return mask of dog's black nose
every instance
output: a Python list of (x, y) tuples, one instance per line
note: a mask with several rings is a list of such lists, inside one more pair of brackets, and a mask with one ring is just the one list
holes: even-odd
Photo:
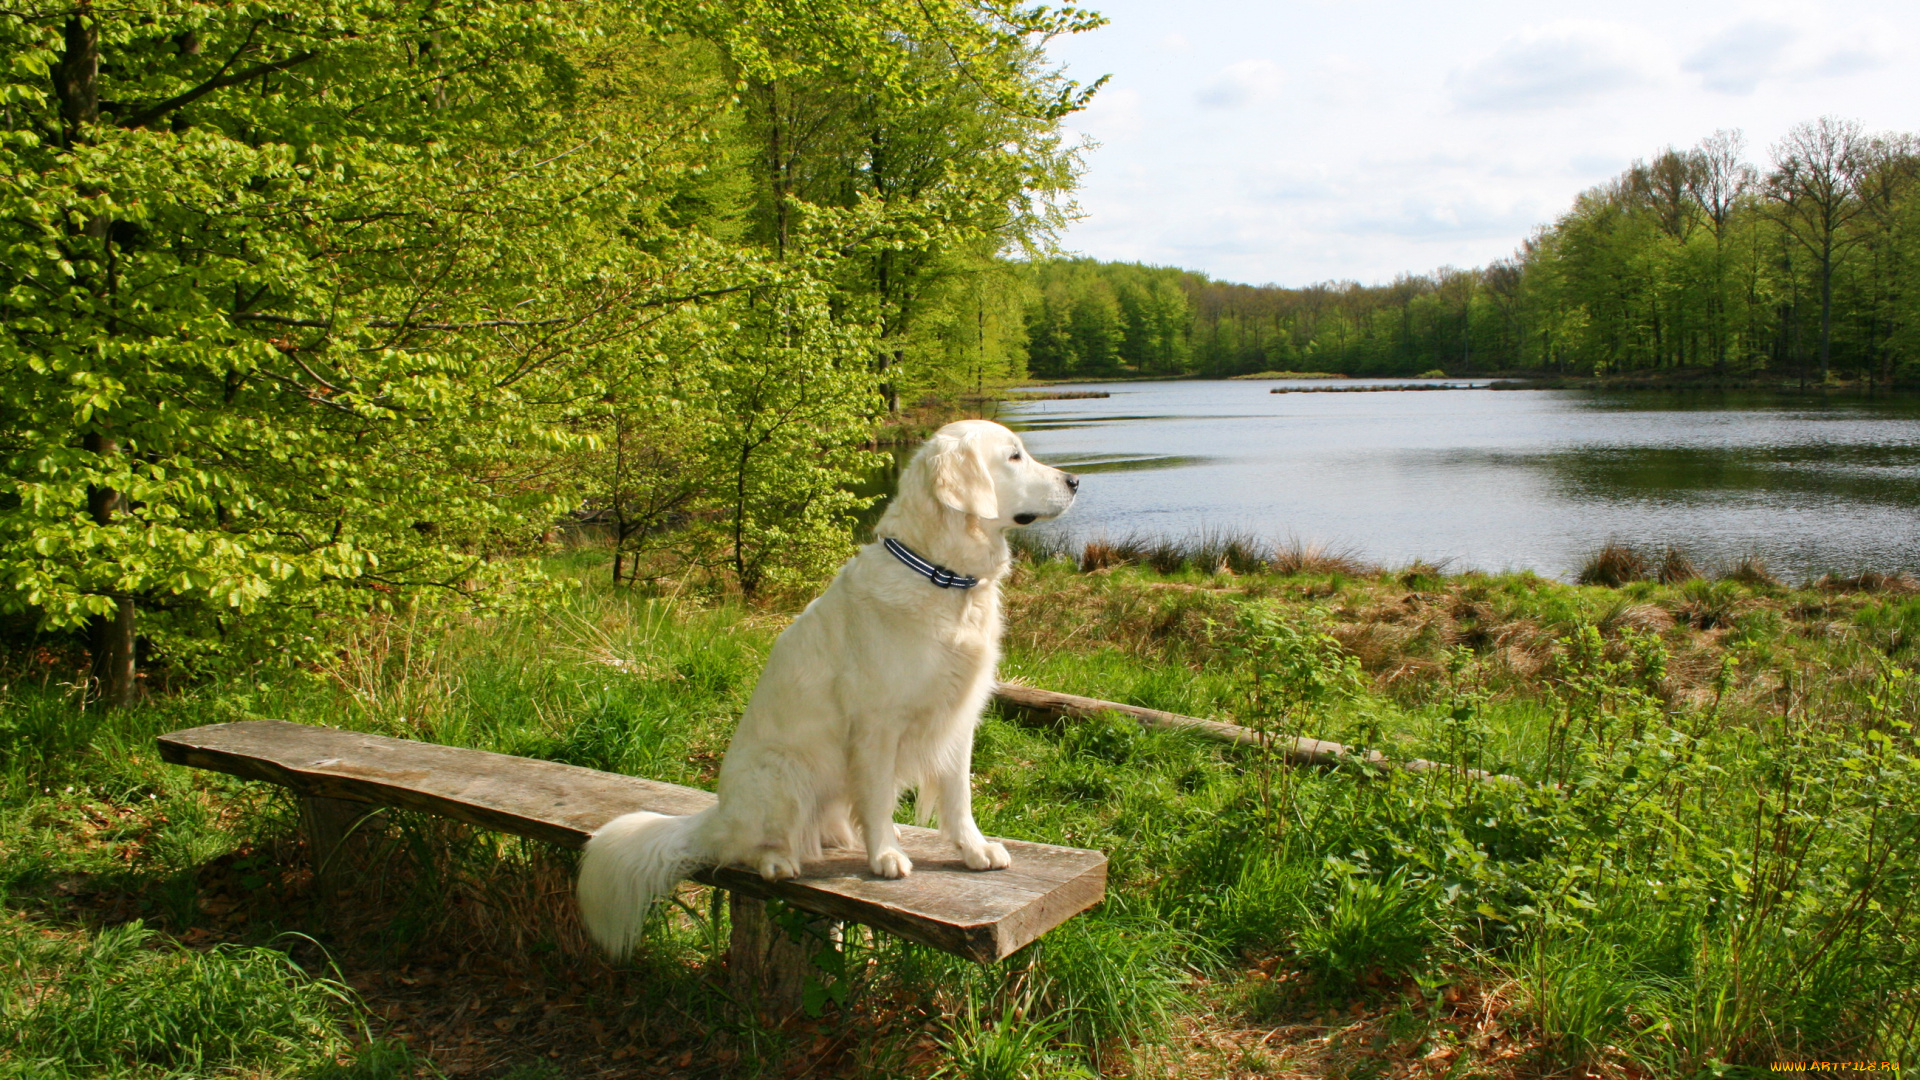
[(1070, 491), (1076, 492), (1080, 484), (1080, 479), (1077, 475), (1071, 474), (1064, 474), (1064, 480)]

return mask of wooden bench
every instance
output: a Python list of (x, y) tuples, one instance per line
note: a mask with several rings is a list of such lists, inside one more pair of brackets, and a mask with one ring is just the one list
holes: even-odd
[[(285, 786), (299, 796), (317, 869), (324, 870), (348, 829), (379, 807), (398, 807), (578, 849), (594, 831), (618, 815), (639, 810), (688, 815), (713, 803), (711, 792), (547, 761), (280, 721), (247, 721), (194, 728), (159, 736), (159, 752), (165, 761)], [(901, 843), (915, 864), (910, 877), (888, 881), (869, 874), (863, 854), (845, 853), (807, 865), (801, 878), (771, 884), (745, 868), (722, 867), (695, 875), (695, 880), (729, 891), (732, 919), (728, 977), (779, 1008), (796, 1002), (811, 957), (768, 923), (764, 902), (773, 898), (824, 919), (861, 923), (967, 959), (988, 963), (1005, 957), (1103, 898), (1108, 860), (1101, 852), (1005, 839), (1013, 864), (1009, 869), (984, 873), (966, 870), (952, 846), (931, 829), (901, 826)]]

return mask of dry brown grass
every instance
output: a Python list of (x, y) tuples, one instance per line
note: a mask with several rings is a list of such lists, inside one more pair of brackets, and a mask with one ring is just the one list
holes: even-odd
[(1885, 593), (1904, 595), (1920, 591), (1920, 580), (1905, 572), (1886, 574), (1871, 571), (1849, 576), (1825, 575), (1813, 583), (1812, 587), (1830, 592), (1851, 593)]
[(1577, 1074), (1568, 1074), (1552, 1067), (1542, 1033), (1518, 1016), (1517, 999), (1522, 996), (1511, 982), (1452, 971), (1454, 981), (1432, 992), (1411, 983), (1376, 988), (1387, 992), (1335, 1005), (1318, 998), (1309, 981), (1270, 960), (1232, 979), (1200, 986), (1215, 1007), (1184, 1019), (1160, 1063), (1167, 1076), (1218, 1077), (1226, 1080), (1307, 1080), (1307, 1078), (1362, 1075), (1396, 1080), (1474, 1076), (1485, 1080), (1512, 1080), (1556, 1075), (1579, 1075), (1593, 1080), (1629, 1080), (1642, 1075), (1626, 1064), (1609, 1058), (1592, 1063)]
[(1577, 580), (1581, 584), (1614, 587), (1646, 579), (1653, 568), (1646, 557), (1629, 545), (1611, 541), (1589, 558), (1579, 573)]
[(1775, 576), (1771, 574), (1764, 559), (1756, 554), (1749, 554), (1740, 559), (1723, 575), (1724, 579), (1756, 587), (1771, 588), (1779, 588), (1782, 584)]
[[(1823, 579), (1818, 597), (1784, 588), (1755, 563), (1717, 580), (1684, 576), (1671, 554), (1659, 568), (1678, 583), (1658, 585), (1649, 562), (1640, 594), (1594, 594), (1550, 582), (1443, 574), (1437, 568), (1418, 566), (1395, 571), (1178, 575), (1167, 579), (1129, 561), (1095, 558), (1102, 568), (1089, 574), (1040, 573), (1023, 565), (1008, 589), (1010, 648), (1036, 656), (1115, 649), (1143, 662), (1184, 665), (1199, 674), (1219, 669), (1226, 660), (1221, 632), (1241, 600), (1264, 599), (1302, 611), (1318, 608), (1333, 634), (1381, 690), (1400, 700), (1423, 700), (1447, 674), (1451, 650), (1468, 650), (1477, 681), (1493, 692), (1534, 697), (1559, 669), (1564, 639), (1581, 620), (1599, 627), (1613, 661), (1630, 656), (1627, 638), (1656, 638), (1668, 653), (1666, 678), (1656, 691), (1669, 702), (1710, 700), (1736, 625), (1770, 612), (1793, 631), (1782, 640), (1829, 643), (1857, 632), (1851, 616), (1877, 596), (1920, 591), (1920, 583), (1905, 575), (1863, 575), (1857, 579)], [(1729, 702), (1766, 697), (1775, 677), (1748, 664), (1737, 670)], [(1775, 656), (1771, 664), (1791, 662), (1791, 656)]]
[(1700, 576), (1694, 564), (1688, 556), (1677, 547), (1669, 546), (1663, 556), (1656, 575), (1658, 581), (1663, 584), (1672, 585), (1680, 584)]
[(1283, 575), (1306, 575), (1310, 576), (1333, 575), (1359, 576), (1376, 571), (1352, 552), (1291, 539), (1273, 552), (1270, 562), (1272, 572)]

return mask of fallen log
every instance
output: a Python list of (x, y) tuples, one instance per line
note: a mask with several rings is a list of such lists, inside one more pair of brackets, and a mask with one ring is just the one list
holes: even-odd
[(1387, 768), (1399, 768), (1415, 771), (1454, 771), (1471, 778), (1520, 783), (1518, 778), (1421, 759), (1393, 761), (1375, 749), (1360, 754), (1344, 744), (1301, 736), (1275, 736), (1244, 726), (1143, 707), (1031, 687), (1022, 684), (1001, 682), (996, 685), (995, 701), (1020, 716), (1061, 717), (1087, 717), (1108, 711), (1128, 717), (1148, 728), (1186, 730), (1216, 740), (1244, 746), (1272, 745), (1290, 765), (1329, 767), (1345, 763), (1362, 763)]

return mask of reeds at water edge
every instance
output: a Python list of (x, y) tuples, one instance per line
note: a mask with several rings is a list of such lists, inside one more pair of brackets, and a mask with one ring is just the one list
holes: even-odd
[(1131, 533), (1119, 537), (1101, 536), (1083, 540), (1062, 532), (1008, 534), (1017, 556), (1037, 564), (1057, 559), (1075, 562), (1083, 573), (1123, 566), (1142, 566), (1167, 575), (1186, 570), (1213, 573), (1343, 574), (1356, 577), (1377, 570), (1350, 551), (1291, 538), (1275, 544), (1246, 531), (1209, 529), (1178, 536)]

